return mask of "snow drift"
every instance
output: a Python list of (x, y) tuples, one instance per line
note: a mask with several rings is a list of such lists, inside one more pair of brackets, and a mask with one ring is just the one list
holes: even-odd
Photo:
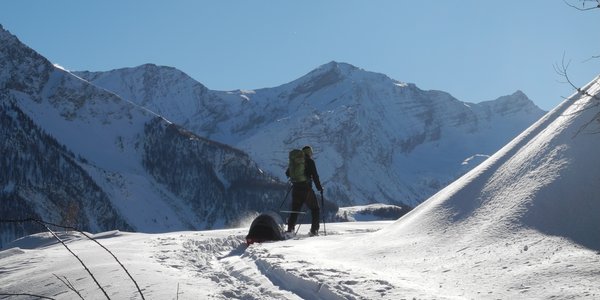
[(453, 231), (458, 235), (463, 235), (475, 228), (478, 235), (499, 236), (516, 234), (522, 230), (532, 229), (544, 234), (564, 237), (591, 249), (600, 250), (600, 199), (600, 159), (597, 152), (600, 148), (599, 121), (600, 101), (597, 95), (600, 89), (599, 79), (597, 78), (582, 89), (585, 94), (577, 94), (569, 98), (479, 166), (463, 177), (438, 193), (386, 231), (401, 235), (427, 231), (438, 231), (442, 227), (444, 232)]

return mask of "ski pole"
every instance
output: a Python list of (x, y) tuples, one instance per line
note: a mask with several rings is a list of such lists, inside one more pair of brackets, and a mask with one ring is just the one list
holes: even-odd
[[(309, 189), (306, 194), (306, 197), (303, 204), (302, 205), (304, 205), (306, 204), (311, 193), (312, 193), (313, 196), (315, 194), (312, 191), (312, 189)], [(298, 223), (298, 228), (296, 230), (296, 234), (297, 234), (299, 230), (301, 225), (302, 225), (303, 218), (304, 216), (304, 212), (302, 215), (301, 213), (300, 220), (299, 218), (297, 225)], [(300, 210), (303, 207), (301, 206)], [(317, 201), (319, 200), (314, 199)], [(305, 212), (306, 210), (302, 211)]]
[(323, 192), (321, 189), (320, 193), (321, 191), (321, 212), (323, 224), (324, 235), (326, 236), (326, 225), (324, 211), (324, 199)]
[(279, 210), (281, 210), (281, 209), (293, 187), (293, 185), (290, 185), (290, 187), (284, 197), (280, 205)]
[(306, 213), (306, 211), (304, 211), (300, 212), (301, 215), (299, 220), (298, 221), (298, 227), (296, 228), (295, 235), (297, 235), (302, 224), (303, 218)]

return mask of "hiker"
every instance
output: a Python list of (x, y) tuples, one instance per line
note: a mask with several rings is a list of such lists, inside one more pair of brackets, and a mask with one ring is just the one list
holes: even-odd
[(287, 232), (293, 232), (298, 218), (298, 213), (301, 209), (303, 204), (306, 204), (311, 211), (312, 218), (312, 222), (310, 231), (310, 235), (318, 235), (319, 228), (320, 224), (319, 220), (320, 210), (317, 198), (312, 188), (313, 181), (318, 191), (322, 193), (323, 189), (321, 184), (319, 178), (314, 160), (312, 158), (313, 152), (311, 146), (304, 146), (302, 150), (304, 157), (303, 176), (294, 176), (288, 167), (286, 174), (292, 180), (292, 198), (291, 213), (288, 219), (288, 225)]

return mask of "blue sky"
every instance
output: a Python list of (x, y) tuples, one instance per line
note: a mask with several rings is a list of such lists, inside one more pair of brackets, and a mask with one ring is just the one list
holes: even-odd
[(600, 10), (581, 12), (567, 6), (562, 0), (446, 1), (365, 0), (239, 1), (228, 0), (210, 1), (189, 0), (163, 1), (152, 0), (140, 1), (109, 0), (99, 1), (56, 0), (50, 1), (13, 0), (1, 2), (0, 23), (22, 41), (52, 61), (70, 70), (102, 71), (151, 63), (176, 67), (210, 88), (216, 90), (251, 89), (277, 86), (291, 81), (332, 60), (349, 63), (369, 71), (383, 73), (397, 80), (414, 83), (420, 88), (446, 91), (462, 101), (478, 102), (492, 99), (521, 90), (543, 109), (549, 110), (561, 102), (563, 96), (570, 96), (572, 90), (553, 69), (553, 65), (561, 62), (563, 55), (571, 62), (569, 70), (573, 81), (582, 86), (600, 73), (600, 59), (584, 61), (600, 53), (600, 41), (597, 34), (600, 23)]

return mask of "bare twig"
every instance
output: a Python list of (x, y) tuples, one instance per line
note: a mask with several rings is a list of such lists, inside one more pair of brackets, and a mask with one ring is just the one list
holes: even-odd
[(46, 228), (46, 230), (52, 234), (56, 240), (57, 240), (77, 259), (87, 272), (106, 297), (106, 298), (110, 300), (110, 298), (106, 292), (99, 283), (93, 274), (81, 259), (67, 246), (65, 242), (60, 239), (61, 238), (57, 236), (55, 232), (50, 229), (46, 224), (47, 223), (38, 220), (32, 219), (31, 220), (41, 225)]
[(145, 298), (138, 284), (129, 272), (125, 267), (119, 260), (111, 251), (101, 244), (95, 239), (86, 233), (75, 228), (70, 226), (65, 226), (51, 223), (31, 218), (26, 219), (12, 220), (0, 220), (0, 222), (12, 222), (16, 223), (31, 222), (35, 222), (41, 224), (49, 230), (49, 229), (45, 224), (49, 225), (78, 232), (97, 244), (111, 255), (120, 266), (125, 272), (132, 281), (136, 287), (142, 299), (145, 300)]
[[(583, 90), (574, 84), (569, 77), (568, 73), (568, 69), (570, 62), (565, 63), (565, 55), (563, 55), (561, 66), (554, 65), (555, 71), (560, 75), (565, 78), (566, 82), (574, 88), (578, 93), (582, 95), (587, 96), (597, 101), (593, 104), (576, 111), (568, 115), (578, 114), (584, 111), (592, 109), (600, 106), (600, 98), (598, 95), (594, 95), (590, 94), (587, 90)], [(600, 111), (594, 115), (593, 118), (581, 126), (574, 135), (573, 137), (578, 136), (585, 129), (589, 126), (595, 122), (600, 122)], [(594, 134), (598, 132), (591, 132)]]
[(583, 61), (584, 63), (594, 59), (596, 59), (600, 58), (600, 55), (594, 55), (596, 56), (591, 56), (591, 57)]
[(600, 97), (597, 95), (592, 95), (578, 87), (573, 83), (569, 77), (568, 73), (568, 69), (570, 62), (565, 63), (565, 56), (563, 53), (562, 63), (561, 61), (561, 66), (554, 65), (554, 68), (557, 73), (561, 76), (565, 78), (566, 82), (563, 83), (568, 83), (572, 87), (579, 93), (590, 97), (599, 101), (600, 101)]
[(4, 292), (0, 293), (0, 296), (22, 296), (35, 297), (39, 299), (44, 299), (57, 300), (54, 298), (34, 294), (26, 293), (2, 293)]
[(142, 299), (145, 300), (145, 298), (138, 284), (132, 276), (127, 269), (112, 252), (103, 245), (101, 244), (95, 239), (87, 234), (87, 233), (77, 230), (78, 232), (82, 234), (87, 238), (93, 241), (110, 254), (120, 266), (132, 281), (136, 287)]
[(65, 286), (74, 292), (83, 300), (85, 300), (84, 299), (80, 293), (76, 289), (72, 283), (65, 277), (64, 278), (60, 278), (58, 275), (54, 274), (53, 274), (56, 278), (60, 280)]
[(600, 8), (600, 0), (598, 0), (594, 1), (598, 3), (598, 5), (597, 6), (585, 8), (585, 0), (582, 1), (582, 6), (581, 8), (577, 6), (573, 5), (569, 3), (565, 0), (563, 0), (564, 3), (569, 6), (578, 10), (582, 11), (586, 11)]
[[(578, 135), (591, 124), (595, 122), (595, 121), (598, 122), (600, 118), (600, 113), (598, 113), (590, 120), (581, 126), (578, 130), (574, 135), (574, 137)], [(592, 131), (588, 133), (595, 134), (599, 132)], [(597, 106), (596, 104), (595, 106)]]

